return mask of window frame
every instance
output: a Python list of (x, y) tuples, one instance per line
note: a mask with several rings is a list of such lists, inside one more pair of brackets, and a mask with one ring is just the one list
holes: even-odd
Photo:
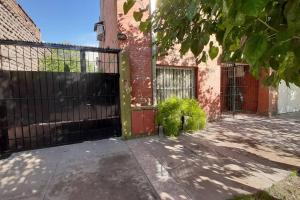
[[(196, 98), (196, 92), (197, 86), (196, 81), (197, 79), (196, 74), (197, 70), (196, 67), (182, 67), (170, 66), (160, 65), (156, 67), (156, 103), (160, 103), (166, 99), (174, 96), (180, 98)], [(186, 81), (182, 81), (188, 78), (190, 83), (186, 85)], [(160, 75), (163, 73), (162, 77), (163, 77), (161, 81)], [(178, 79), (178, 78), (179, 77), (184, 77), (180, 79)]]

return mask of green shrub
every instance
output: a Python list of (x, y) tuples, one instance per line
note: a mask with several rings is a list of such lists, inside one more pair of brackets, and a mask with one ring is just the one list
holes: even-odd
[(158, 105), (158, 114), (156, 119), (158, 124), (163, 126), (164, 134), (168, 136), (178, 136), (180, 131), (182, 128), (182, 118), (184, 117), (185, 120), (183, 128), (186, 131), (191, 132), (205, 128), (206, 120), (206, 114), (201, 108), (196, 100), (192, 99), (181, 99), (173, 97), (166, 100)]
[(177, 98), (171, 98), (159, 104), (158, 107), (157, 123), (163, 126), (164, 130), (164, 134), (168, 136), (178, 136), (181, 126), (181, 115), (182, 117), (181, 108), (181, 100)]
[(191, 132), (199, 130), (204, 128), (206, 124), (206, 113), (201, 108), (196, 100), (192, 99), (183, 99), (182, 102), (182, 111), (183, 115), (185, 118), (184, 127), (183, 127), (185, 131)]

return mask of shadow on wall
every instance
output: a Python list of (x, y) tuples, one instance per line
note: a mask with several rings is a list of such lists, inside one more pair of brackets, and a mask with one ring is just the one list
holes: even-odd
[(128, 52), (129, 58), (130, 71), (132, 91), (131, 94), (131, 102), (132, 106), (149, 106), (153, 104), (153, 100), (152, 95), (153, 94), (152, 87), (152, 54), (151, 39), (150, 35), (145, 35), (139, 31), (139, 28), (131, 24), (127, 27), (124, 27), (125, 22), (126, 18), (123, 14), (119, 14), (118, 21), (119, 27), (119, 31), (127, 36), (127, 40), (120, 41), (120, 45), (124, 50), (124, 51)]
[[(219, 118), (220, 118), (220, 95), (216, 95), (215, 93), (215, 89), (211, 86), (206, 87), (202, 86), (207, 83), (209, 82), (207, 81), (214, 81), (212, 78), (208, 76), (209, 69), (208, 68), (204, 69), (198, 68), (198, 72), (197, 95), (198, 100), (207, 113), (208, 119), (211, 120), (215, 120)], [(209, 78), (213, 80), (208, 80), (208, 78)]]

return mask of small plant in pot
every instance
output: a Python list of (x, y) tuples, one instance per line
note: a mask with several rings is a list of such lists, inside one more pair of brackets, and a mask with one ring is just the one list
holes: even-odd
[(159, 126), (162, 126), (163, 133), (167, 136), (175, 136), (175, 137), (179, 136), (181, 130), (189, 132), (193, 132), (204, 128), (206, 123), (206, 114), (199, 105), (197, 101), (193, 99), (181, 99), (173, 97), (166, 100), (158, 105), (158, 112), (156, 120)]

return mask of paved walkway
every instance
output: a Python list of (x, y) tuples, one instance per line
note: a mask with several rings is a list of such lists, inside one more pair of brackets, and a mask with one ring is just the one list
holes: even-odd
[(282, 116), (272, 119), (253, 116), (244, 115), (233, 118), (227, 118), (220, 122), (212, 123), (204, 130), (196, 134), (190, 135), (183, 135), (177, 139), (154, 137), (150, 137), (127, 141), (123, 141), (116, 139), (105, 140), (40, 150), (17, 153), (6, 159), (0, 161), (0, 194), (1, 200), (24, 199), (40, 200), (45, 199), (69, 200), (102, 199), (128, 199), (132, 200), (143, 199), (161, 199), (170, 200), (177, 199), (182, 200), (186, 199), (205, 200), (210, 199), (215, 200), (227, 199), (236, 194), (253, 192), (270, 186), (274, 183), (286, 177), (292, 169), (300, 168), (300, 124), (297, 118)]
[(85, 142), (85, 143), (52, 148), (33, 151), (18, 153), (5, 160), (0, 160), (0, 199), (3, 200), (51, 200), (109, 200), (114, 199), (119, 200), (128, 199), (132, 200), (139, 199), (159, 199), (159, 198), (141, 167), (139, 165), (125, 142), (116, 139), (93, 142)]

